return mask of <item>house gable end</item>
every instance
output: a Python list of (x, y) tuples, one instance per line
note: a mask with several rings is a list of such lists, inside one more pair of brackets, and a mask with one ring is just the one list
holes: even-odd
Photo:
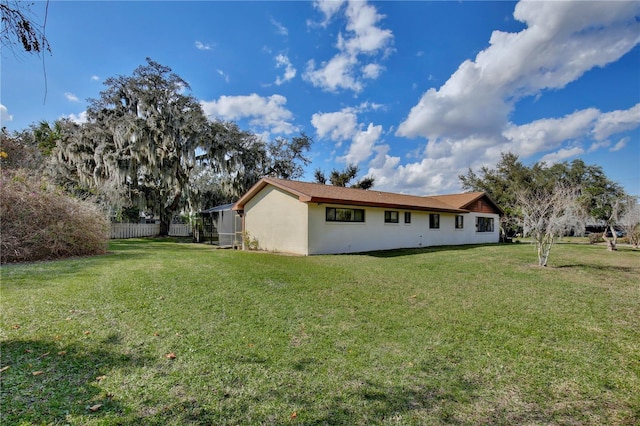
[(465, 207), (472, 212), (493, 214), (497, 214), (501, 215), (502, 213), (488, 198), (484, 197), (474, 201)]

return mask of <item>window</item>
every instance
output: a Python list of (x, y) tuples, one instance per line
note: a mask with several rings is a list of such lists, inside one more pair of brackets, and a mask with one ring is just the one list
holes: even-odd
[(477, 217), (476, 230), (478, 232), (494, 232), (494, 220), (493, 218), (483, 217)]
[(404, 212), (404, 223), (406, 224), (410, 224), (411, 222), (411, 212)]
[(399, 212), (397, 211), (385, 211), (384, 214), (384, 222), (387, 223), (399, 223)]
[(456, 215), (455, 218), (455, 229), (463, 229), (464, 227), (464, 216), (460, 215)]
[(331, 222), (365, 222), (365, 214), (363, 209), (340, 208), (328, 207), (326, 209), (326, 221)]
[(429, 228), (432, 229), (439, 229), (439, 221), (440, 215), (438, 214), (430, 214), (429, 217)]

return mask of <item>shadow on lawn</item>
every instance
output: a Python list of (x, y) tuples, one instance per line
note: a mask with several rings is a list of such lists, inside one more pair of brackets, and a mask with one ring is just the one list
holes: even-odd
[(325, 410), (325, 414), (304, 421), (304, 425), (334, 425), (397, 422), (414, 422), (418, 423), (432, 421), (437, 417), (441, 423), (456, 424), (455, 407), (462, 401), (471, 402), (478, 398), (478, 385), (461, 380), (455, 383), (447, 383), (443, 389), (435, 384), (425, 383), (419, 386), (408, 387), (376, 383), (371, 381), (366, 381), (347, 400), (337, 396)]
[(434, 246), (419, 248), (393, 249), (389, 250), (376, 251), (357, 253), (353, 254), (363, 255), (381, 258), (392, 258), (396, 257), (416, 255), (435, 252), (459, 251), (470, 250), (482, 247), (488, 247), (486, 246), (494, 247), (504, 245), (511, 245), (509, 244), (497, 244), (492, 244), (463, 245), (441, 246)]
[[(10, 340), (2, 342), (2, 367), (7, 369), (1, 373), (0, 408), (4, 424), (55, 424), (68, 422), (67, 416), (74, 417), (85, 415), (99, 417), (120, 415), (124, 409), (120, 402), (101, 388), (100, 381), (115, 368), (128, 368), (144, 364), (147, 360), (117, 353), (112, 347), (119, 341), (119, 337), (114, 335), (103, 341), (98, 349), (88, 348), (82, 345), (61, 345), (53, 341), (37, 340)], [(94, 406), (95, 412), (88, 408)]]
[(560, 269), (567, 269), (576, 268), (583, 269), (589, 271), (595, 271), (609, 273), (637, 273), (640, 269), (640, 268), (626, 267), (623, 266), (607, 265), (589, 264), (583, 263), (574, 263), (568, 264), (555, 266), (555, 268)]

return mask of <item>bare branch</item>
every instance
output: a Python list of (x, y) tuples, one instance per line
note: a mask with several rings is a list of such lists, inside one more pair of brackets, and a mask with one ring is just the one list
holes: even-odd
[(533, 238), (537, 248), (539, 265), (546, 266), (551, 249), (557, 238), (571, 231), (579, 231), (584, 228), (585, 217), (578, 201), (579, 189), (569, 186), (557, 185), (551, 190), (545, 188), (525, 189), (518, 192), (518, 200), (523, 216), (523, 226), (524, 234)]

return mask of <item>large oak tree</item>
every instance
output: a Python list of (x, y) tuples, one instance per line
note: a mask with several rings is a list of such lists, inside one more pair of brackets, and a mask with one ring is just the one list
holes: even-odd
[(57, 153), (59, 161), (72, 166), (80, 181), (109, 199), (112, 205), (126, 206), (133, 203), (142, 208), (148, 208), (159, 215), (162, 234), (167, 234), (172, 217), (188, 200), (187, 192), (191, 170), (196, 166), (196, 149), (207, 149), (211, 139), (210, 126), (198, 101), (187, 93), (189, 85), (169, 68), (147, 58), (147, 64), (137, 68), (132, 75), (108, 78), (105, 82), (106, 89), (100, 93), (100, 98), (91, 100), (87, 113), (88, 120), (61, 142)]
[(99, 98), (91, 100), (87, 112), (87, 122), (80, 125), (66, 121), (52, 126), (41, 124), (33, 129), (42, 147), (50, 148), (52, 139), (56, 140), (53, 152), (53, 169), (58, 181), (66, 187), (92, 192), (115, 212), (138, 209), (153, 213), (161, 219), (161, 234), (167, 234), (174, 215), (184, 209), (193, 211), (223, 200), (228, 202), (236, 199), (264, 175), (292, 179), (300, 177), (309, 160), (305, 155), (312, 141), (304, 134), (290, 139), (280, 138), (267, 142), (250, 132), (241, 130), (235, 123), (207, 120), (199, 102), (188, 93), (189, 85), (167, 67), (147, 58), (147, 64), (137, 68), (132, 75), (108, 78)]

